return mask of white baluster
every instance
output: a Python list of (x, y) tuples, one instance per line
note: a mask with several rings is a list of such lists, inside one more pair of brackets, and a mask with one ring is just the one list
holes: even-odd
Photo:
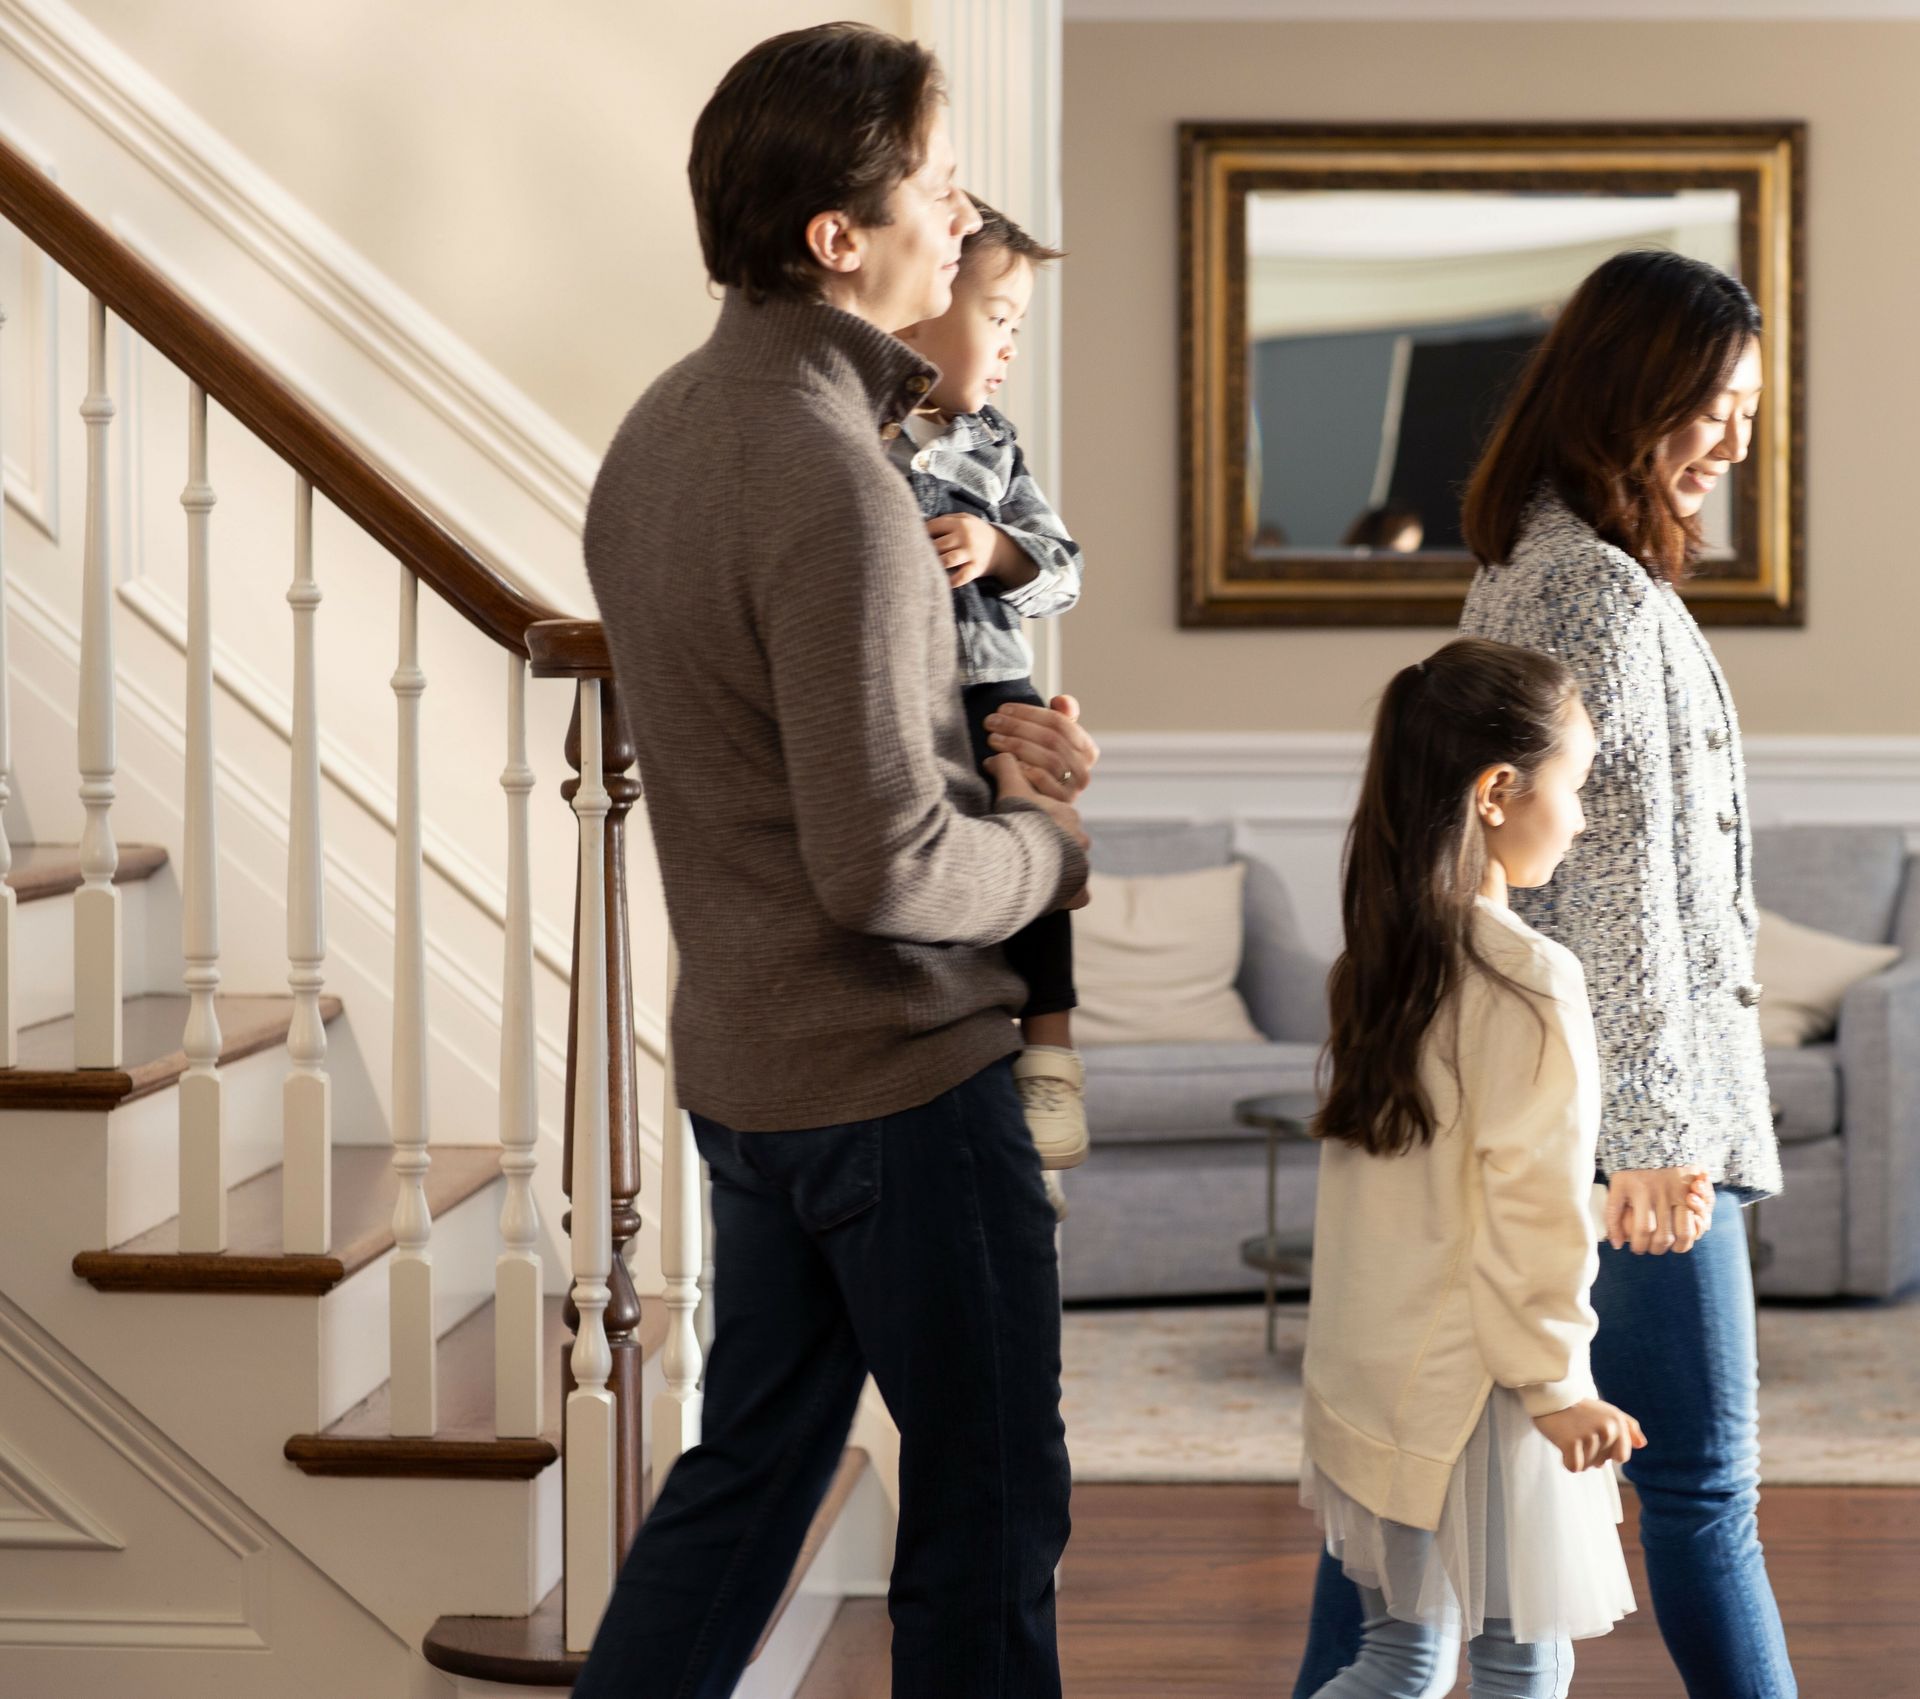
[[(8, 879), (12, 863), (12, 852), (3, 814), (11, 795), (10, 698), (5, 603), (4, 538), (4, 500), (0, 496), (0, 1069), (17, 1066), (17, 1016), (14, 996), (16, 899)], [(0, 329), (4, 329), (6, 314), (0, 309)], [(0, 465), (4, 462), (3, 448), (0, 444)], [(0, 383), (0, 398), (4, 398), (4, 385)]]
[(209, 520), (216, 498), (207, 476), (207, 394), (197, 383), (189, 391), (189, 478), (180, 498), (188, 528), (188, 610), (185, 815), (182, 945), (189, 1005), (183, 1046), (189, 1065), (179, 1087), (179, 1246), (182, 1251), (215, 1252), (227, 1247), (226, 1190), (222, 1152), (222, 1083), (218, 1065), (222, 1037), (214, 1000), (220, 982), (217, 883)]
[[(657, 1493), (677, 1458), (699, 1443), (703, 1400), (700, 1388), (703, 1355), (697, 1315), (700, 1305), (704, 1213), (700, 1162), (689, 1119), (677, 1101), (670, 1039), (665, 1060), (662, 1124), (661, 1236), (667, 1331), (662, 1354), (665, 1386), (653, 1405), (652, 1484)], [(677, 952), (670, 941), (668, 951), (669, 1030), (678, 971)]]
[(83, 884), (74, 896), (74, 1046), (76, 1067), (119, 1068), (122, 1056), (121, 1008), (123, 981), (119, 893), (113, 882), (119, 859), (109, 812), (115, 797), (115, 683), (111, 619), (113, 595), (109, 523), (109, 427), (116, 410), (106, 387), (106, 307), (99, 297), (91, 297), (89, 326), (88, 391), (80, 409), (87, 433), (87, 483), (82, 585), (81, 674), (78, 708), (79, 794), (86, 813), (80, 849)]
[(529, 861), (529, 799), (536, 777), (526, 757), (526, 664), (518, 654), (508, 654), (508, 757), (500, 781), (507, 798), (508, 828), (506, 930), (500, 1065), (500, 1136), (506, 1188), (500, 1220), (502, 1249), (497, 1259), (495, 1311), (496, 1433), (502, 1437), (531, 1437), (540, 1434), (543, 1407), (542, 1264), (538, 1249), (538, 1215), (532, 1188), (538, 1127), (533, 984), (534, 961)]
[(294, 624), (293, 732), (288, 871), (288, 979), (294, 1006), (288, 1045), (290, 1068), (283, 1085), (283, 1250), (292, 1253), (325, 1254), (331, 1243), (331, 1107), (326, 1034), (320, 1003), (325, 961), (324, 888), (315, 635), (316, 611), (322, 599), (313, 571), (313, 491), (308, 479), (296, 480), (294, 577), (287, 595)]
[(581, 765), (574, 805), (580, 828), (573, 1148), (571, 1193), (573, 1298), (580, 1317), (570, 1359), (576, 1387), (566, 1404), (566, 1644), (570, 1651), (589, 1647), (613, 1585), (615, 1567), (615, 1402), (608, 1385), (613, 1362), (603, 1319), (610, 1298), (611, 1234), (610, 1102), (607, 1043), (608, 987), (606, 970), (605, 823), (610, 801), (603, 779), (601, 683), (591, 679), (580, 684)]
[(418, 663), (418, 583), (411, 573), (402, 570), (399, 658), (391, 683), (398, 702), (397, 823), (392, 1115), (395, 1170), (400, 1184), (393, 1219), (395, 1250), (390, 1270), (390, 1321), (391, 1429), (396, 1436), (430, 1436), (437, 1426), (430, 1213), (423, 1184), (429, 1166), (420, 748), (420, 698), (427, 683)]

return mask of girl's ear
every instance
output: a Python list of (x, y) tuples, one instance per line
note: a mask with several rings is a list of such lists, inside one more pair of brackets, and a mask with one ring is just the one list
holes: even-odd
[(1518, 776), (1517, 769), (1508, 763), (1486, 768), (1477, 778), (1474, 788), (1474, 805), (1477, 816), (1485, 827), (1497, 828), (1505, 824), (1506, 810), (1515, 793)]

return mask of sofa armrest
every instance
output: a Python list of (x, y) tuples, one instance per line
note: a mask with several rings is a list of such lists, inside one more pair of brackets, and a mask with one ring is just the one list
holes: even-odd
[(1844, 1105), (1843, 1148), (1847, 1171), (1846, 1290), (1856, 1296), (1888, 1296), (1920, 1277), (1920, 959), (1910, 958), (1853, 986), (1843, 1000), (1838, 1029)]
[(1308, 948), (1302, 940), (1291, 899), (1278, 873), (1263, 861), (1245, 856), (1246, 867), (1243, 956), (1236, 985), (1254, 1023), (1271, 1041), (1320, 1044), (1328, 1035), (1326, 982), (1330, 964)]

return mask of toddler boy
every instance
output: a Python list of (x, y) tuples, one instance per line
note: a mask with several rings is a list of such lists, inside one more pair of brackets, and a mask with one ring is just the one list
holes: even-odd
[[(990, 716), (1007, 702), (1046, 705), (1032, 684), (1033, 658), (1020, 628), (1021, 620), (1057, 616), (1079, 600), (1082, 554), (1033, 480), (1010, 423), (989, 404), (1006, 380), (1039, 265), (1064, 257), (976, 198), (980, 229), (965, 239), (948, 312), (898, 333), (940, 370), (923, 409), (907, 418), (888, 451), (907, 476), (954, 594), (964, 706), (977, 761), (996, 753)], [(1026, 1047), (1013, 1066), (1027, 1121), (1045, 1170), (1076, 1167), (1088, 1152), (1083, 1063), (1073, 1047), (1070, 1012), (1075, 1005), (1070, 918), (1064, 910), (1044, 915), (1006, 942), (1008, 963), (1028, 981), (1029, 1000), (1020, 1017)], [(1057, 1211), (1065, 1214), (1058, 1187), (1048, 1176)]]

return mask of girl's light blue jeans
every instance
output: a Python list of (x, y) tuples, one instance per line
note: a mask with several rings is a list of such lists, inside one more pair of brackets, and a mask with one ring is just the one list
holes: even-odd
[[(1359, 1588), (1363, 1617), (1358, 1659), (1318, 1690), (1317, 1699), (1436, 1699), (1452, 1690), (1458, 1670), (1459, 1646), (1456, 1640), (1436, 1629), (1389, 1617), (1383, 1595), (1371, 1589)], [(1515, 1643), (1507, 1623), (1488, 1620), (1481, 1635), (1468, 1644), (1468, 1659), (1473, 1699), (1567, 1699), (1573, 1669), (1573, 1650), (1569, 1642)]]

